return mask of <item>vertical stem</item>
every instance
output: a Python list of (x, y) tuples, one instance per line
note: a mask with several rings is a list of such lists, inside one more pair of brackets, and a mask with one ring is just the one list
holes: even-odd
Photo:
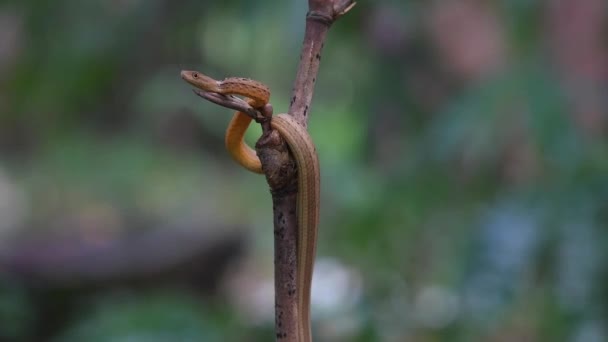
[[(275, 329), (277, 341), (309, 342), (298, 340), (297, 330), (299, 318), (297, 312), (297, 247), (298, 225), (296, 214), (297, 180), (294, 159), (290, 156), (286, 145), (278, 135), (273, 135), (276, 131), (266, 131), (255, 146), (272, 193), (275, 245)], [(290, 103), (289, 113), (301, 124), (306, 127), (321, 57), (321, 53), (328, 30), (334, 21), (353, 7), (355, 3), (351, 0), (309, 0), (309, 12), (306, 19), (306, 28), (296, 77)]]
[(276, 340), (293, 341), (297, 335), (297, 311), (296, 288), (296, 273), (297, 267), (296, 252), (297, 230), (292, 228), (297, 227), (296, 208), (296, 192), (291, 194), (273, 196), (274, 224), (275, 252), (275, 326)]
[(315, 20), (309, 16), (306, 22), (306, 27), (304, 40), (299, 63), (298, 70), (290, 103), (289, 113), (294, 116), (299, 123), (306, 127), (316, 80), (321, 58), (321, 54), (326, 36), (330, 25), (325, 22)]

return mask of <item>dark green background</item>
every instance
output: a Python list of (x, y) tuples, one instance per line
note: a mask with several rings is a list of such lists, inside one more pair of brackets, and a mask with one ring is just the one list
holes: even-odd
[[(322, 168), (322, 206), (318, 258), (314, 331), (318, 341), (601, 341), (608, 339), (607, 231), (608, 205), (607, 84), (608, 80), (607, 7), (604, 0), (386, 1), (362, 1), (331, 28), (324, 50), (308, 127), (319, 151)], [(38, 240), (43, 246), (48, 236), (77, 235), (81, 240), (105, 243), (160, 228), (184, 227), (212, 237), (235, 233), (244, 240), (245, 252), (227, 268), (218, 286), (209, 292), (175, 282), (164, 284), (101, 286), (72, 302), (69, 316), (61, 317), (63, 300), (73, 295), (69, 290), (43, 295), (11, 271), (2, 272), (0, 284), (0, 336), (2, 340), (105, 341), (265, 341), (273, 340), (272, 254), (273, 242), (270, 197), (263, 177), (240, 170), (223, 149), (223, 135), (231, 112), (197, 98), (179, 77), (180, 69), (196, 69), (217, 78), (240, 76), (260, 80), (272, 88), (272, 102), (277, 113), (287, 110), (303, 36), (306, 1), (104, 0), (4, 1), (0, 5), (0, 248), (13, 251), (15, 241)], [(40, 313), (46, 304), (60, 308), (49, 329)], [(261, 132), (257, 126), (248, 132), (251, 144)]]

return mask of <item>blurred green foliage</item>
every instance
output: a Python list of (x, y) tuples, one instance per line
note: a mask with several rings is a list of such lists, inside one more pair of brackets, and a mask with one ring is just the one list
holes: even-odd
[[(195, 300), (183, 294), (167, 293), (147, 293), (143, 295), (116, 294), (110, 297), (97, 298), (94, 302), (88, 303), (84, 319), (77, 320), (72, 328), (59, 337), (55, 341), (166, 341), (210, 341), (231, 340), (235, 341), (247, 339), (243, 337), (244, 327), (234, 320), (234, 313), (229, 312), (225, 307), (219, 306), (204, 307)], [(258, 334), (260, 339), (270, 339), (272, 334)]]
[[(319, 257), (337, 260), (363, 288), (353, 306), (314, 324), (320, 341), (602, 341), (607, 339), (607, 277), (608, 167), (605, 37), (607, 9), (593, 0), (544, 1), (432, 2), (411, 0), (363, 2), (332, 27), (325, 46), (309, 126), (322, 160), (322, 211)], [(10, 183), (19, 196), (2, 199), (21, 208), (0, 205), (3, 238), (80, 227), (69, 219), (93, 208), (108, 208), (118, 220), (106, 220), (101, 230), (134, 231), (133, 222), (180, 222), (195, 218), (204, 222), (241, 223), (253, 228), (254, 258), (267, 270), (272, 253), (271, 206), (263, 178), (241, 171), (223, 151), (223, 135), (230, 113), (199, 99), (179, 77), (179, 69), (198, 69), (218, 78), (235, 75), (256, 79), (270, 85), (276, 113), (286, 111), (297, 64), (307, 5), (305, 1), (164, 1), (160, 0), (28, 1), (5, 0), (0, 6), (0, 142), (2, 182)], [(125, 301), (112, 292), (80, 305), (82, 316), (70, 320), (53, 341), (191, 341), (270, 340), (273, 317), (260, 329), (237, 319), (239, 309), (216, 299), (144, 292)], [(34, 311), (25, 291), (3, 280), (0, 295), (0, 337), (28, 340), (29, 311)], [(256, 126), (247, 134), (252, 144), (261, 131)], [(569, 19), (563, 13), (584, 13)]]

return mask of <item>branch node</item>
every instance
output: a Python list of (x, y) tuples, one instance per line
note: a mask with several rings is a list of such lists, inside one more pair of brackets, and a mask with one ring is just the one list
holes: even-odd
[(328, 0), (326, 1), (320, 0), (309, 3), (310, 10), (307, 14), (307, 20), (319, 22), (325, 25), (329, 26), (340, 17), (350, 11), (356, 4), (353, 0)]
[(323, 24), (327, 26), (329, 26), (333, 23), (334, 19), (334, 17), (318, 11), (309, 11), (306, 16), (306, 20), (315, 21)]

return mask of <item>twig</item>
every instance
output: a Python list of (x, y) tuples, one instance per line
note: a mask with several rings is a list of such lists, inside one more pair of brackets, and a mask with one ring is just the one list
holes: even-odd
[(321, 58), (321, 52), (324, 46), (326, 35), (332, 23), (340, 17), (348, 12), (356, 3), (351, 0), (309, 0), (309, 11), (306, 18), (306, 29), (296, 78), (290, 103), (289, 113), (295, 117), (300, 123), (306, 127), (315, 84)]

